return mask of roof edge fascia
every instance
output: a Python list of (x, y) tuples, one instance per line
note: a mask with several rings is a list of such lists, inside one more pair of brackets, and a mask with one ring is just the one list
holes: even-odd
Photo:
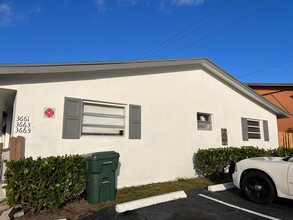
[(190, 58), (188, 59), (177, 59), (155, 60), (128, 61), (100, 62), (74, 63), (58, 63), (36, 64), (0, 64), (0, 74), (28, 74), (63, 73), (86, 72), (106, 70), (129, 69), (137, 68), (158, 67), (178, 66), (187, 65), (200, 65), (214, 73), (216, 76), (233, 87), (238, 91), (243, 94), (260, 104), (264, 108), (274, 113), (279, 118), (286, 118), (290, 116), (289, 114), (277, 106), (273, 104), (255, 92), (249, 87), (230, 75), (230, 74), (206, 58)]
[(237, 90), (248, 97), (254, 100), (258, 103), (263, 107), (272, 112), (279, 118), (287, 118), (291, 115), (290, 114), (272, 103), (267, 100), (257, 93), (252, 89), (232, 76), (224, 70), (209, 60), (207, 58), (202, 65), (206, 68), (211, 71), (218, 77), (234, 87)]
[(199, 64), (207, 58), (192, 58), (190, 59), (177, 59), (155, 60), (128, 61), (110, 62), (96, 62), (74, 63), (58, 63), (36, 64), (0, 64), (0, 74), (33, 74), (52, 73), (56, 72), (61, 73), (70, 73), (84, 71), (82, 72), (93, 71), (109, 70), (124, 69), (143, 68), (150, 67), (165, 67), (169, 66), (190, 65), (194, 65)]

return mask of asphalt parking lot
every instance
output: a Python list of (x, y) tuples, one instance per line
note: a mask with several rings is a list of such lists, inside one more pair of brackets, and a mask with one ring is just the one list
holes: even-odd
[(104, 209), (99, 212), (90, 214), (86, 216), (81, 216), (79, 220), (87, 220), (91, 219), (108, 220), (112, 219), (119, 220), (188, 220), (200, 219), (205, 220), (225, 220), (229, 219), (246, 220), (251, 219), (255, 220), (264, 219), (270, 219), (274, 220), (281, 219), (286, 220), (293, 219), (293, 200), (278, 199), (270, 205), (259, 205), (246, 200), (238, 189), (229, 190), (218, 192), (210, 192), (206, 190), (196, 190), (186, 191), (187, 199), (178, 200), (160, 204), (120, 214), (115, 211), (115, 207), (112, 207)]

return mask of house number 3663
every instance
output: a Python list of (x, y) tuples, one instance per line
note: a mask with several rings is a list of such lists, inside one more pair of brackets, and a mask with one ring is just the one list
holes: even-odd
[(15, 133), (23, 133), (23, 134), (27, 133), (31, 133), (31, 125), (29, 116), (17, 116), (16, 120), (16, 124), (15, 129), (16, 127)]

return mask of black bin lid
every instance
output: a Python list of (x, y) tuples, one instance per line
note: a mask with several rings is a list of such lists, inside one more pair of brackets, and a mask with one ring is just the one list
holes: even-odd
[(92, 160), (96, 160), (111, 159), (115, 159), (119, 157), (120, 156), (119, 153), (118, 153), (114, 151), (106, 151), (102, 152), (97, 152), (89, 154), (87, 154), (86, 158)]

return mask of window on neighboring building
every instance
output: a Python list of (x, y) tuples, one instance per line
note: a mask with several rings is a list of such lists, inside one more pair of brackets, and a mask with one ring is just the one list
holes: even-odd
[(212, 119), (211, 114), (205, 113), (197, 113), (197, 126), (198, 130), (212, 130)]
[(83, 101), (82, 116), (82, 125), (81, 134), (84, 135), (123, 135), (124, 133), (125, 121), (124, 123), (125, 113), (125, 107), (120, 105), (109, 104), (94, 102)]

